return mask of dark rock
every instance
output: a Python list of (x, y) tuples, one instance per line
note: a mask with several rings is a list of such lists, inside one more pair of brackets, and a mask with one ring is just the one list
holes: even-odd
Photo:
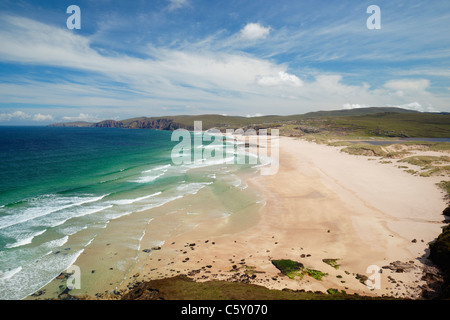
[(381, 268), (386, 269), (390, 269), (391, 271), (399, 273), (408, 272), (415, 268), (414, 263), (408, 262), (395, 261), (395, 262), (390, 263), (390, 265), (384, 266)]
[(426, 282), (426, 285), (422, 286), (422, 297), (426, 299), (432, 299), (438, 297), (441, 293), (444, 282), (444, 276), (438, 268), (430, 266), (424, 266), (423, 271), (423, 275), (421, 279)]
[(437, 265), (441, 268), (445, 270), (450, 270), (450, 225), (447, 225), (442, 232), (434, 242), (430, 244), (430, 251), (429, 258)]
[(369, 278), (365, 275), (360, 274), (356, 274), (356, 279), (358, 279), (361, 283), (365, 285), (365, 283), (368, 279)]
[(148, 283), (143, 283), (137, 286), (127, 293), (122, 296), (121, 299), (124, 300), (161, 300), (159, 290), (151, 287), (150, 283), (146, 282)]
[(72, 275), (69, 273), (63, 272), (59, 274), (56, 278), (57, 279), (67, 279)]
[(448, 216), (450, 217), (450, 205), (446, 207), (443, 212), (443, 215)]
[(440, 269), (444, 275), (444, 281), (441, 292), (439, 298), (446, 299), (450, 298), (450, 225), (447, 225), (443, 230), (436, 240), (429, 245), (430, 250), (429, 259), (433, 261)]
[(40, 290), (32, 294), (31, 296), (36, 297), (43, 295), (46, 291), (45, 289), (41, 290)]

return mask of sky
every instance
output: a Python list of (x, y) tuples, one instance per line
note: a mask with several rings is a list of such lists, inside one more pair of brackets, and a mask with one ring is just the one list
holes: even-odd
[[(190, 114), (217, 114), (246, 116), (303, 114), (310, 111), (393, 106), (425, 112), (450, 112), (450, 1), (392, 0), (388, 1), (340, 0), (114, 0), (76, 1), (56, 0), (52, 1), (2, 0), (0, 4), (0, 125), (44, 125), (55, 122), (117, 120), (141, 116), (164, 116)], [(80, 10), (79, 19), (67, 8), (75, 4)], [(68, 21), (79, 23), (80, 29), (68, 27)], [(379, 7), (379, 15), (374, 11), (367, 9), (374, 4)], [(368, 27), (376, 21), (380, 28)]]

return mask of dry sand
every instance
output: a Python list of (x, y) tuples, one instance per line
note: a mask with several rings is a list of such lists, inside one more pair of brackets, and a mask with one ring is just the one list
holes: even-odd
[[(407, 173), (392, 164), (383, 164), (368, 157), (350, 155), (340, 152), (339, 148), (321, 145), (292, 138), (280, 137), (280, 167), (275, 175), (249, 177), (247, 181), (250, 187), (263, 193), (266, 203), (258, 217), (253, 219), (252, 225), (244, 228), (233, 228), (227, 218), (202, 222), (195, 228), (172, 238), (159, 248), (141, 255), (120, 288), (124, 290), (129, 282), (156, 279), (181, 274), (186, 274), (200, 281), (219, 279), (234, 281), (246, 281), (277, 289), (309, 290), (326, 292), (329, 287), (352, 293), (381, 296), (385, 295), (418, 298), (423, 284), (421, 268), (426, 259), (428, 244), (440, 234), (443, 223), (442, 210), (446, 207), (441, 192), (435, 185), (442, 177), (418, 177)], [(278, 269), (270, 262), (274, 259), (290, 259), (300, 262), (306, 267), (329, 273), (321, 281), (305, 275), (301, 280), (289, 278), (280, 274)], [(373, 276), (373, 272), (367, 269), (372, 265), (382, 269), (379, 280), (373, 283), (381, 286), (372, 290), (358, 280), (357, 275)], [(394, 261), (406, 263), (409, 267), (400, 273), (384, 268)], [(338, 259), (338, 270), (325, 263), (322, 259)]]

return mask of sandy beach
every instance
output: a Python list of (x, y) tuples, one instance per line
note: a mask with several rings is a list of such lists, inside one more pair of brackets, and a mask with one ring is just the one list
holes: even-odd
[[(395, 163), (385, 164), (372, 157), (350, 155), (339, 151), (339, 147), (332, 147), (287, 137), (280, 137), (280, 165), (277, 174), (266, 176), (249, 176), (246, 180), (249, 186), (262, 194), (266, 204), (249, 218), (242, 213), (241, 221), (227, 217), (204, 221), (167, 241), (162, 245), (142, 253), (118, 288), (125, 290), (131, 283), (185, 274), (199, 281), (213, 280), (243, 281), (277, 289), (308, 290), (325, 292), (330, 288), (363, 295), (420, 298), (423, 270), (426, 260), (428, 244), (440, 234), (443, 223), (442, 211), (446, 205), (440, 189), (435, 185), (442, 177), (424, 177), (414, 176), (398, 168)], [(302, 263), (306, 267), (328, 274), (320, 280), (305, 275), (301, 280), (287, 278), (270, 261), (288, 259)], [(166, 222), (162, 219), (150, 224), (146, 234), (156, 234), (159, 222), (162, 227)], [(371, 277), (373, 288), (363, 284), (364, 276)], [(334, 267), (325, 263), (323, 259), (332, 259), (340, 266)], [(144, 236), (142, 242), (144, 247), (147, 241)], [(148, 242), (148, 248), (155, 244)]]

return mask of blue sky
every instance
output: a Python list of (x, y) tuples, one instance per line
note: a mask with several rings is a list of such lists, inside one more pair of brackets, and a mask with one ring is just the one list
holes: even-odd
[[(27, 124), (44, 124), (63, 121), (97, 121), (105, 119), (123, 119), (131, 117), (213, 113), (248, 116), (275, 114), (297, 114), (313, 111), (367, 107), (396, 106), (427, 112), (450, 111), (450, 0), (427, 1), (411, 0), (407, 1), (289, 0), (155, 0), (139, 1), (103, 0), (89, 1), (61, 0), (49, 1), (1, 0), (0, 8), (0, 125)], [(74, 4), (81, 8), (81, 29), (68, 30), (66, 7)], [(372, 15), (366, 11), (371, 4), (379, 6), (381, 13), (381, 29), (369, 30), (365, 22)]]

